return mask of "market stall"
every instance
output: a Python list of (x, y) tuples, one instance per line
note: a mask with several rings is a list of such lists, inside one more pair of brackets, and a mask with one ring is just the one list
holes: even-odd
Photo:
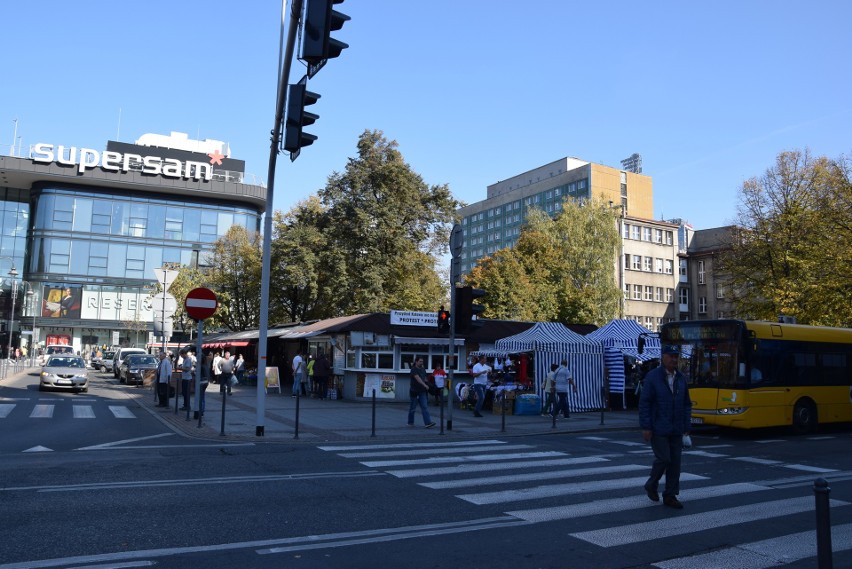
[[(609, 387), (609, 393), (614, 396), (619, 395), (621, 406), (625, 406), (625, 358), (639, 362), (660, 358), (660, 340), (655, 336), (646, 336), (646, 343), (642, 354), (638, 353), (638, 339), (641, 334), (651, 334), (648, 330), (633, 320), (621, 319), (614, 319), (602, 327), (588, 334), (586, 338), (600, 342), (603, 346), (605, 351), (605, 363), (607, 371)], [(629, 386), (630, 390), (635, 386)]]
[(532, 353), (533, 384), (538, 395), (544, 401), (544, 395), (541, 390), (542, 380), (550, 370), (551, 364), (567, 360), (579, 392), (569, 394), (569, 407), (572, 412), (580, 412), (600, 409), (603, 403), (602, 392), (604, 377), (604, 352), (602, 343), (576, 333), (560, 323), (537, 323), (529, 329), (513, 336), (497, 340), (494, 345), (495, 351), (511, 354)]

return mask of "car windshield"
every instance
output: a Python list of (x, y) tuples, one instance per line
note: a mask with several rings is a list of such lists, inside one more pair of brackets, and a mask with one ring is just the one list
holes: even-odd
[(72, 357), (53, 356), (46, 362), (46, 367), (80, 368), (85, 370), (85, 361), (80, 357), (76, 356)]
[(153, 356), (147, 355), (136, 355), (132, 356), (127, 356), (126, 361), (128, 366), (151, 365), (157, 365), (158, 363), (157, 359)]
[(102, 359), (113, 359), (114, 355), (114, 352), (107, 352), (103, 354)]

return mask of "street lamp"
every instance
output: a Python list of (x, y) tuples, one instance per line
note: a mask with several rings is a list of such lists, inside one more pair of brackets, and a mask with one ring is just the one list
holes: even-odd
[(36, 333), (36, 316), (37, 312), (35, 292), (31, 283), (22, 280), (22, 284), (26, 284), (29, 287), (25, 295), (29, 298), (32, 312), (32, 330), (30, 342), (30, 365), (31, 367), (35, 365), (35, 353), (38, 340)]

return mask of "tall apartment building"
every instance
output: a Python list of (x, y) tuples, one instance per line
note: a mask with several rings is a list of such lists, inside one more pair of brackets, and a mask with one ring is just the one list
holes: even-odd
[(650, 329), (655, 329), (663, 322), (678, 318), (674, 302), (677, 286), (677, 276), (674, 268), (678, 258), (680, 228), (677, 224), (653, 220), (653, 180), (648, 176), (570, 157), (566, 157), (488, 186), (485, 200), (459, 209), (463, 233), (463, 245), (460, 257), (462, 274), (469, 272), (481, 258), (515, 244), (530, 209), (534, 207), (553, 215), (558, 214), (566, 197), (579, 200), (602, 199), (621, 209), (619, 222), (622, 241), (618, 259), (613, 262), (614, 278), (625, 295), (621, 316), (634, 319)]
[(719, 254), (729, 247), (736, 229), (733, 225), (694, 231), (689, 236), (685, 254), (681, 259), (680, 284), (678, 295), (679, 320), (699, 320), (736, 317), (736, 312), (732, 300), (729, 278), (718, 267)]

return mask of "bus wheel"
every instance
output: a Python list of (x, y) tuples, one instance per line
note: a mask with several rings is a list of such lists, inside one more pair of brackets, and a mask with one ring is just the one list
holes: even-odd
[(795, 404), (793, 415), (793, 428), (796, 433), (801, 434), (811, 433), (816, 431), (818, 422), (817, 417), (817, 409), (811, 400), (800, 400)]

